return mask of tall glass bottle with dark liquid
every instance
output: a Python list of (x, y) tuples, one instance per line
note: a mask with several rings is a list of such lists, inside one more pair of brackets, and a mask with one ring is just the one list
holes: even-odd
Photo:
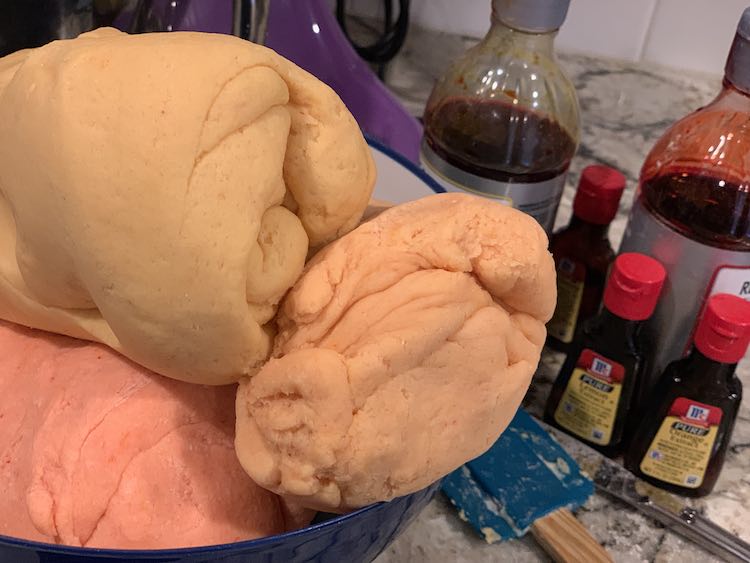
[(689, 350), (696, 324), (708, 296), (727, 292), (750, 300), (750, 8), (743, 13), (727, 60), (722, 89), (711, 103), (674, 124), (653, 147), (642, 168), (638, 196), (632, 210), (620, 252), (638, 252), (651, 255), (662, 263), (667, 271), (667, 280), (661, 300), (645, 329), (654, 345), (655, 353), (635, 404), (640, 402), (668, 363), (681, 357)]
[(515, 207), (535, 217), (549, 234), (552, 227), (570, 162), (577, 148), (579, 133), (579, 110), (574, 88), (557, 63), (553, 47), (554, 37), (566, 16), (569, 0), (492, 0), (492, 27), (483, 40), (457, 60), (435, 86), (427, 103), (424, 118), (424, 138), (421, 157), (424, 167), (446, 190), (476, 193)]

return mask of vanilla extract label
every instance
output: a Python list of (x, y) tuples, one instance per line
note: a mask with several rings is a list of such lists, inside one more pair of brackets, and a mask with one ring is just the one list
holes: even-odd
[(693, 426), (680, 421), (678, 421), (673, 423), (672, 427), (675, 431), (679, 431), (684, 432), (691, 435), (703, 437), (709, 434), (709, 429)]
[(606, 445), (610, 443), (621, 395), (623, 381), (626, 375), (624, 366), (589, 349), (584, 349), (579, 356), (576, 365), (554, 414), (555, 421), (563, 428), (593, 443)]
[(610, 393), (614, 391), (615, 387), (616, 386), (608, 384), (588, 375), (589, 374), (583, 373), (581, 376), (581, 381), (586, 384), (598, 390), (606, 393)]
[(654, 437), (640, 464), (641, 471), (645, 474), (665, 482), (689, 488), (697, 488), (701, 486), (711, 457), (723, 413), (720, 408), (681, 397), (674, 401)]
[(586, 269), (585, 264), (563, 257), (557, 262), (557, 292), (558, 296), (556, 308), (553, 316), (546, 326), (549, 334), (564, 343), (571, 343), (574, 339), (576, 327), (585, 287)]

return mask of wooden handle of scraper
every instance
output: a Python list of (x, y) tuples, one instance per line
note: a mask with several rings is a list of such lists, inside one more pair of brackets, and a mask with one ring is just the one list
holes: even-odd
[(537, 541), (547, 554), (557, 563), (596, 563), (603, 562), (612, 563), (613, 559), (605, 549), (593, 538), (589, 532), (573, 515), (568, 509), (563, 508), (557, 510), (538, 520), (532, 525), (531, 531)]

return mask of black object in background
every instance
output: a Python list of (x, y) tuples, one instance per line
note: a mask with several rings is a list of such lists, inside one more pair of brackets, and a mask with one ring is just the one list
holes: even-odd
[(383, 78), (386, 63), (393, 59), (402, 47), (408, 30), (409, 18), (410, 0), (399, 0), (399, 13), (394, 23), (394, 0), (383, 0), (385, 9), (384, 26), (382, 34), (374, 43), (368, 46), (361, 46), (355, 43), (349, 34), (346, 23), (346, 0), (336, 0), (336, 17), (344, 33), (352, 44), (358, 54), (365, 60), (377, 66), (379, 77)]
[(119, 11), (128, 4), (128, 0), (0, 0), (0, 57), (25, 48), (38, 47), (56, 39), (74, 38), (80, 34), (101, 26), (111, 25)]

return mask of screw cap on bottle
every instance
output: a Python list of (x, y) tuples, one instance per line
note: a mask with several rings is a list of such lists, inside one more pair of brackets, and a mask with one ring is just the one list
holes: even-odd
[(533, 33), (547, 33), (559, 29), (563, 23), (567, 14), (570, 0), (493, 0), (492, 5), (493, 18), (499, 20), (509, 27), (522, 31)]
[(737, 88), (745, 92), (750, 92), (750, 8), (745, 8), (738, 24), (736, 32), (727, 60), (725, 68), (725, 76), (727, 80)]
[(694, 340), (694, 344), (703, 355), (715, 361), (723, 363), (737, 363), (744, 355), (750, 343), (750, 303), (736, 295), (726, 294), (716, 294), (709, 298), (697, 328)]
[(585, 168), (581, 175), (573, 205), (573, 211), (574, 215), (587, 222), (600, 225), (607, 225), (615, 218), (621, 197), (625, 187), (626, 180), (623, 174), (611, 167), (600, 165), (592, 165)]
[(637, 253), (625, 253), (618, 256), (615, 261), (605, 289), (604, 298), (604, 306), (614, 314), (627, 320), (640, 321), (648, 319), (652, 314), (656, 306), (666, 275), (665, 269), (660, 262), (648, 256)]

